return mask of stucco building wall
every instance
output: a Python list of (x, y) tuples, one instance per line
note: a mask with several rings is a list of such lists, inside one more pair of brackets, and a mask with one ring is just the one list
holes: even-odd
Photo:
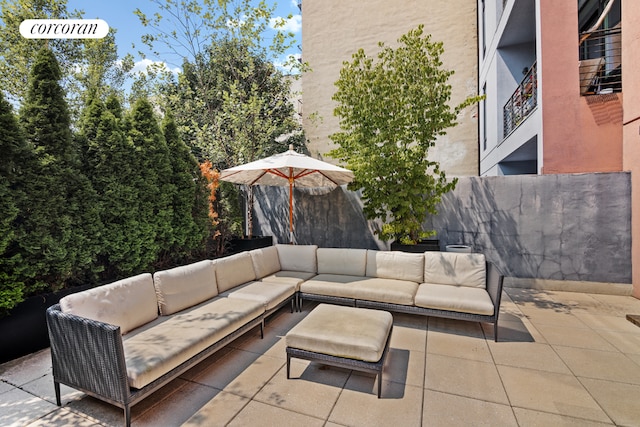
[(640, 62), (640, 2), (624, 1), (622, 22), (623, 28), (622, 37), (623, 48), (622, 55), (624, 99), (623, 110), (623, 169), (631, 172), (632, 249), (631, 257), (633, 261), (632, 276), (635, 297), (640, 298), (640, 79), (637, 66)]
[(578, 62), (578, 21), (577, 2), (573, 1), (560, 2), (553, 0), (540, 0), (540, 18), (541, 36), (539, 77), (541, 81), (541, 93), (543, 158), (542, 173), (574, 173), (622, 171), (622, 94), (580, 96), (580, 80)]

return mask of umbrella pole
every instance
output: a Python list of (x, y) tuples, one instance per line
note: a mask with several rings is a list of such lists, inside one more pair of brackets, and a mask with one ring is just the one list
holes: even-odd
[(294, 169), (290, 168), (289, 185), (289, 211), (290, 233), (290, 243), (293, 244), (293, 182), (294, 184), (293, 170)]

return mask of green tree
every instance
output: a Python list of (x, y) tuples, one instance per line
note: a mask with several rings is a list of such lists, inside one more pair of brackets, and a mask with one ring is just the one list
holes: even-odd
[[(163, 95), (176, 115), (176, 120), (180, 128), (201, 157), (211, 160), (214, 165), (221, 169), (251, 161), (286, 150), (289, 144), (302, 145), (303, 137), (300, 124), (294, 120), (294, 108), (288, 100), (290, 85), (281, 72), (275, 69), (272, 63), (255, 54), (239, 39), (220, 41), (206, 49), (199, 64), (183, 63), (183, 72), (174, 84), (164, 86)], [(207, 86), (202, 87), (201, 78), (209, 82)]]
[(132, 55), (128, 53), (122, 60), (118, 56), (116, 41), (116, 29), (111, 28), (107, 36), (101, 39), (82, 39), (82, 45), (78, 46), (78, 56), (71, 71), (69, 82), (66, 87), (67, 99), (70, 104), (73, 122), (75, 123), (84, 111), (85, 107), (91, 103), (92, 98), (97, 97), (103, 101), (112, 94), (124, 98), (124, 83), (134, 66), (134, 61)]
[(25, 215), (26, 234), (20, 243), (25, 253), (25, 261), (35, 267), (38, 272), (32, 285), (34, 290), (44, 287), (55, 289), (69, 285), (72, 280), (92, 279), (96, 271), (94, 265), (96, 254), (99, 249), (99, 237), (102, 231), (95, 192), (80, 167), (78, 151), (71, 134), (69, 115), (63, 89), (58, 83), (61, 77), (61, 71), (54, 54), (51, 50), (44, 48), (36, 55), (29, 81), (28, 91), (20, 112), (20, 118), (28, 141), (35, 151), (38, 164), (30, 172), (30, 204)]
[[(174, 65), (181, 64), (183, 71), (178, 77), (164, 73), (165, 80), (159, 86), (160, 94), (175, 115), (179, 130), (200, 160), (209, 159), (217, 169), (222, 169), (285, 150), (289, 144), (302, 145), (304, 140), (301, 125), (293, 119), (293, 106), (287, 101), (291, 85), (273, 65), (294, 42), (294, 34), (282, 31), (285, 21), (273, 18), (274, 7), (263, 1), (257, 3), (250, 0), (216, 1), (154, 1), (160, 12), (149, 19), (141, 10), (136, 11), (142, 23), (152, 31), (142, 38), (157, 57), (160, 46), (175, 54)], [(221, 196), (218, 200), (222, 230), (240, 230), (241, 226), (230, 223), (223, 227), (237, 209), (238, 197), (223, 201)], [(291, 61), (292, 68), (300, 70), (305, 68), (296, 61)], [(252, 211), (252, 197), (248, 188), (248, 212)], [(267, 31), (274, 21), (275, 32)], [(221, 239), (230, 237), (222, 232)]]
[(63, 76), (68, 77), (72, 75), (74, 68), (80, 59), (82, 41), (78, 39), (54, 39), (48, 40), (23, 38), (18, 29), (21, 23), (27, 19), (57, 19), (80, 18), (82, 14), (75, 10), (71, 12), (67, 11), (67, 0), (0, 0), (0, 84), (9, 100), (20, 103), (26, 95), (28, 84), (28, 79), (38, 51), (45, 46), (52, 50), (60, 62), (63, 69)]
[(149, 267), (155, 262), (167, 258), (169, 248), (174, 245), (173, 230), (173, 214), (172, 203), (175, 191), (175, 187), (171, 182), (172, 171), (169, 151), (151, 104), (147, 99), (141, 98), (136, 101), (129, 115), (128, 134), (136, 153), (138, 175), (135, 181), (135, 185), (138, 192), (139, 212), (139, 219), (141, 226), (141, 249), (142, 265)]
[(82, 110), (92, 95), (99, 95), (103, 100), (112, 92), (124, 97), (123, 83), (135, 64), (130, 54), (118, 59), (115, 35), (117, 30), (112, 27), (107, 36), (101, 39), (29, 39), (22, 37), (18, 30), (20, 23), (26, 19), (58, 19), (81, 18), (85, 12), (76, 10), (67, 11), (67, 0), (0, 0), (0, 62), (0, 85), (11, 102), (17, 105), (24, 101), (28, 87), (27, 80), (38, 50), (46, 46), (54, 52), (61, 69), (60, 83), (64, 88), (72, 123), (75, 124)]
[(19, 127), (11, 106), (0, 91), (0, 148), (3, 158), (0, 164), (0, 313), (10, 309), (23, 300), (25, 275), (29, 276), (29, 272), (22, 269), (30, 267), (22, 263), (22, 257), (18, 244), (24, 230), (21, 224), (21, 209), (28, 202), (24, 188), (24, 181), (23, 177), (24, 169), (33, 163), (33, 154), (29, 149)]
[(444, 52), (442, 42), (431, 42), (431, 35), (424, 35), (421, 25), (399, 38), (399, 46), (394, 49), (379, 42), (380, 51), (376, 61), (361, 49), (354, 54), (351, 62), (344, 62), (333, 98), (338, 104), (333, 113), (339, 117), (341, 131), (329, 136), (339, 146), (328, 154), (345, 162), (347, 167), (354, 172), (355, 178), (349, 188), (362, 191), (365, 215), (369, 219), (380, 218), (384, 223), (378, 234), (382, 240), (396, 239), (404, 243), (411, 243), (434, 233), (422, 229), (427, 213), (435, 214), (442, 195), (455, 187), (458, 179), (448, 180), (437, 162), (428, 159), (429, 149), (435, 145), (438, 137), (446, 133), (446, 129), (456, 125), (456, 117), (462, 109), (479, 101), (481, 97), (469, 97), (455, 107), (450, 107), (451, 87), (447, 82), (453, 71), (443, 69), (440, 55)]
[(202, 251), (209, 233), (209, 227), (206, 182), (202, 176), (197, 161), (180, 136), (172, 115), (169, 111), (163, 120), (162, 129), (170, 154), (172, 172), (170, 178), (175, 189), (172, 202), (173, 214), (172, 227), (174, 235), (174, 243), (169, 253), (172, 259), (178, 262), (188, 260), (193, 253)]
[[(258, 53), (271, 61), (279, 60), (295, 42), (295, 34), (284, 31), (285, 19), (273, 17), (275, 6), (268, 5), (265, 1), (241, 0), (162, 0), (151, 0), (157, 11), (152, 15), (147, 15), (140, 9), (136, 9), (135, 13), (139, 18), (142, 25), (149, 28), (150, 32), (142, 36), (142, 41), (156, 58), (162, 58), (175, 66), (180, 66), (184, 60), (196, 63), (206, 48), (222, 40), (243, 40), (252, 52)], [(300, 69), (302, 64), (290, 58), (289, 65), (294, 69)], [(205, 78), (200, 83), (206, 84)]]
[(135, 149), (121, 127), (121, 107), (115, 95), (111, 95), (104, 104), (97, 96), (92, 99), (83, 112), (79, 138), (83, 143), (83, 163), (87, 175), (97, 193), (101, 220), (104, 226), (97, 262), (104, 268), (103, 278), (114, 279), (142, 272), (146, 266), (141, 260), (142, 240), (141, 224), (138, 217), (139, 210), (137, 189), (133, 184), (140, 178)]
[[(289, 145), (303, 146), (304, 138), (301, 126), (294, 118), (293, 105), (288, 101), (290, 82), (268, 61), (252, 52), (240, 39), (220, 41), (206, 49), (199, 64), (183, 63), (183, 72), (174, 84), (164, 86), (163, 94), (167, 102), (176, 113), (176, 120), (180, 129), (201, 158), (210, 160), (216, 168), (221, 169), (248, 162), (286, 150)], [(232, 197), (227, 203), (220, 201), (222, 209), (227, 206), (236, 212), (237, 191), (226, 188), (224, 193)], [(234, 217), (233, 213), (222, 210), (220, 214), (223, 223)], [(249, 218), (252, 211), (251, 188), (247, 190)], [(235, 225), (229, 224), (221, 230), (242, 230)], [(202, 78), (209, 83), (203, 88), (201, 84)], [(248, 235), (252, 235), (250, 218)]]

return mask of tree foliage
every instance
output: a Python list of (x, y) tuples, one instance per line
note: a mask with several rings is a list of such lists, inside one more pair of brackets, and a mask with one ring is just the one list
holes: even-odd
[[(288, 99), (290, 85), (280, 71), (276, 70), (272, 63), (252, 53), (242, 40), (227, 40), (208, 47), (196, 65), (185, 61), (182, 72), (175, 83), (164, 86), (163, 94), (170, 108), (176, 112), (176, 120), (183, 134), (191, 141), (200, 157), (211, 160), (214, 166), (220, 169), (244, 163), (285, 150), (291, 143), (298, 145), (302, 143), (301, 125), (293, 119), (293, 108)], [(286, 134), (290, 138), (279, 138)]]
[[(269, 6), (266, 1), (238, 0), (151, 0), (158, 11), (150, 16), (138, 7), (135, 12), (143, 26), (148, 27), (150, 32), (142, 36), (142, 40), (155, 57), (161, 58), (175, 66), (181, 66), (183, 61), (197, 62), (206, 48), (224, 40), (243, 40), (250, 50), (270, 61), (278, 60), (294, 44), (295, 36), (292, 32), (284, 32), (285, 19), (272, 17), (276, 6)], [(295, 68), (301, 65), (296, 61), (291, 61), (290, 65)]]
[[(151, 18), (139, 10), (136, 11), (141, 21), (151, 32), (142, 38), (155, 55), (167, 58), (166, 53), (173, 54), (174, 65), (181, 65), (183, 72), (176, 76), (164, 72), (159, 94), (174, 113), (179, 130), (201, 161), (210, 160), (215, 168), (222, 169), (258, 159), (285, 150), (290, 144), (302, 145), (304, 140), (301, 125), (293, 119), (293, 106), (289, 103), (290, 84), (281, 71), (273, 65), (293, 43), (294, 34), (281, 31), (286, 21), (273, 18), (274, 7), (263, 1), (238, 0), (198, 1), (191, 0), (171, 1), (154, 0), (160, 12)], [(228, 194), (229, 198), (219, 197), (221, 225), (223, 230), (241, 230), (240, 226), (228, 222), (239, 208), (233, 196), (237, 191), (222, 185), (219, 191)], [(292, 68), (303, 69), (302, 65), (296, 61), (291, 61)], [(247, 208), (250, 213), (253, 207), (249, 201)], [(220, 239), (229, 238), (223, 231)], [(253, 232), (249, 222), (249, 236)]]
[(33, 290), (48, 285), (54, 288), (62, 288), (72, 278), (98, 272), (93, 267), (99, 244), (95, 237), (100, 235), (102, 229), (96, 203), (96, 195), (89, 181), (80, 169), (79, 155), (71, 134), (70, 119), (62, 87), (58, 83), (61, 77), (61, 72), (53, 52), (43, 47), (37, 54), (29, 80), (27, 95), (20, 111), (20, 118), (28, 141), (35, 151), (38, 164), (28, 171), (29, 206), (24, 216), (26, 231), (20, 242), (26, 260), (35, 270)]
[(28, 84), (28, 79), (38, 51), (46, 46), (53, 51), (63, 70), (63, 76), (70, 76), (75, 65), (79, 59), (81, 41), (77, 39), (60, 39), (44, 40), (23, 38), (18, 29), (21, 22), (27, 19), (58, 19), (79, 18), (81, 14), (77, 11), (67, 12), (67, 0), (0, 0), (0, 70), (1, 86), (10, 102), (21, 102), (26, 95)]
[(11, 308), (23, 298), (25, 284), (20, 271), (22, 265), (22, 258), (18, 245), (20, 240), (23, 236), (24, 229), (21, 225), (20, 214), (26, 203), (27, 197), (24, 187), (23, 173), (33, 162), (33, 154), (29, 149), (19, 127), (11, 106), (0, 92), (0, 151), (4, 157), (0, 163), (0, 313)]
[(60, 19), (81, 18), (84, 12), (76, 10), (67, 11), (67, 0), (0, 0), (0, 82), (0, 86), (9, 100), (15, 105), (21, 104), (25, 98), (28, 86), (27, 81), (37, 53), (41, 48), (46, 47), (54, 53), (61, 69), (60, 83), (64, 88), (69, 111), (74, 122), (92, 94), (97, 93), (104, 100), (110, 93), (115, 92), (122, 96), (124, 81), (134, 66), (132, 56), (128, 55), (121, 59), (117, 58), (117, 48), (115, 38), (116, 30), (112, 28), (104, 39), (29, 39), (22, 37), (18, 30), (20, 23), (26, 19)]
[(171, 182), (171, 175), (172, 171), (169, 150), (150, 102), (144, 98), (139, 98), (132, 109), (128, 118), (129, 122), (128, 135), (135, 150), (136, 168), (139, 172), (134, 182), (137, 192), (139, 208), (138, 219), (141, 224), (141, 248), (142, 266), (149, 268), (155, 260), (165, 255), (174, 242), (172, 225), (173, 213), (172, 203), (175, 187)]
[(140, 243), (142, 236), (138, 214), (138, 193), (133, 184), (136, 180), (138, 175), (135, 149), (122, 130), (120, 105), (115, 97), (108, 98), (107, 105), (95, 95), (84, 110), (78, 138), (82, 143), (82, 165), (98, 196), (97, 203), (104, 229), (100, 237), (100, 249), (98, 253), (98, 262), (104, 270), (103, 277), (120, 277), (137, 273), (143, 271), (141, 256), (142, 249)]
[(172, 114), (170, 112), (165, 115), (162, 125), (162, 129), (170, 155), (171, 171), (170, 182), (175, 190), (173, 194), (172, 203), (173, 210), (172, 227), (174, 232), (173, 241), (169, 254), (172, 260), (182, 261), (195, 251), (202, 250), (207, 237), (209, 237), (208, 208), (208, 197), (206, 189), (207, 183), (200, 171), (198, 162), (180, 136)]
[(364, 212), (368, 219), (380, 218), (384, 223), (378, 234), (382, 240), (396, 239), (408, 244), (432, 233), (423, 230), (423, 222), (427, 213), (435, 214), (442, 195), (455, 187), (457, 179), (448, 180), (437, 162), (429, 160), (429, 149), (435, 145), (438, 137), (445, 134), (447, 129), (456, 125), (457, 114), (464, 108), (479, 101), (480, 97), (469, 97), (455, 107), (450, 107), (451, 87), (447, 82), (453, 71), (443, 69), (440, 56), (443, 52), (442, 42), (431, 42), (431, 35), (424, 35), (422, 24), (401, 37), (395, 49), (379, 43), (380, 50), (375, 60), (361, 49), (354, 54), (351, 62), (344, 62), (333, 98), (338, 104), (333, 113), (339, 117), (341, 131), (329, 136), (339, 146), (328, 154), (343, 161), (356, 175), (349, 188), (362, 191)]

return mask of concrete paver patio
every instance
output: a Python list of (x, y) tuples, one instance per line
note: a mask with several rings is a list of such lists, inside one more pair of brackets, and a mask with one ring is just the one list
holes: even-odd
[[(313, 309), (314, 304), (306, 304), (302, 313), (291, 313), (285, 308), (268, 320), (264, 339), (260, 340), (258, 330), (250, 332), (132, 408), (133, 426), (297, 425), (314, 426), (450, 426), (454, 425), (521, 426), (636, 426), (640, 425), (640, 328), (624, 318), (628, 314), (640, 314), (640, 301), (631, 297), (505, 288), (499, 325), (500, 342), (494, 343), (491, 325), (394, 313), (394, 326), (390, 350), (383, 375), (382, 399), (376, 397), (376, 376), (324, 366), (296, 359), (292, 360), (291, 380), (287, 380), (284, 334)], [(124, 415), (120, 409), (63, 386), (63, 407), (55, 406), (49, 350), (43, 351), (0, 365), (0, 425), (5, 426), (120, 426)]]

